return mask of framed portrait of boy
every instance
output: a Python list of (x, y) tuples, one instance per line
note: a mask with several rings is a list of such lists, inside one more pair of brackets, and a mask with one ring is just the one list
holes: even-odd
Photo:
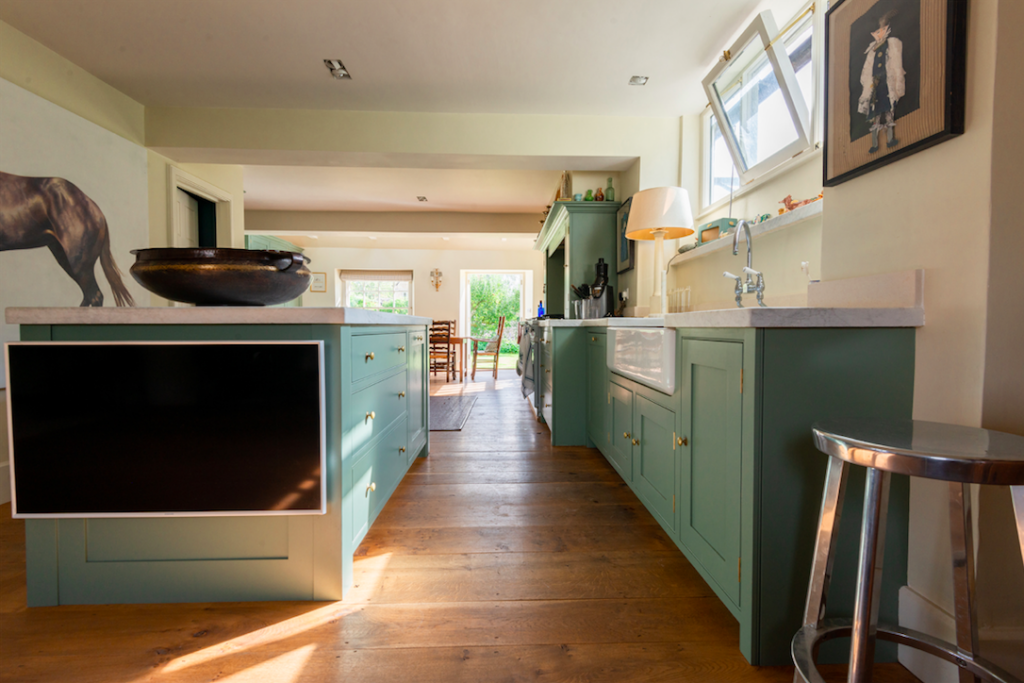
[(965, 102), (967, 0), (836, 0), (826, 14), (825, 49), (824, 186), (834, 186), (963, 133)]

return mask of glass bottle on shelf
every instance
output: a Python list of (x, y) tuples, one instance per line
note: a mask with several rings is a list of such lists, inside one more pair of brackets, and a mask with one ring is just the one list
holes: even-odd
[(605, 200), (605, 196), (602, 188), (598, 187), (595, 193), (594, 198), (595, 201), (601, 202)]
[(609, 177), (607, 180), (608, 185), (604, 192), (605, 200), (611, 202), (615, 201), (615, 194), (613, 186), (613, 178)]

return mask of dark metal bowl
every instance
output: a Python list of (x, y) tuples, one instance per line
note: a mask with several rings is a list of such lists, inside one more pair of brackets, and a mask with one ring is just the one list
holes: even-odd
[(293, 300), (303, 293), (309, 285), (311, 274), (306, 265), (310, 259), (296, 252), (216, 248), (153, 248), (132, 251), (137, 260), (130, 270), (134, 279), (147, 290), (167, 299), (202, 306), (259, 306), (280, 304)]

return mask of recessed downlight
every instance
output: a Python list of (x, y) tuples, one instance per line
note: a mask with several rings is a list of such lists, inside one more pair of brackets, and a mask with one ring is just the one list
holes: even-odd
[(371, 240), (377, 240), (377, 237), (375, 236), (369, 236), (367, 237)]
[(426, 196), (417, 196), (417, 200), (420, 202), (427, 202), (428, 200)]
[(312, 239), (318, 239), (319, 237), (318, 235), (314, 235), (311, 234), (306, 236), (309, 238)]
[(351, 79), (351, 75), (341, 61), (336, 59), (324, 59), (324, 63), (333, 77), (338, 80)]
[(443, 241), (448, 241), (451, 239), (448, 237), (442, 237)]
[(646, 84), (650, 77), (645, 76), (641, 76), (633, 75), (629, 80), (629, 85), (638, 86), (642, 86)]

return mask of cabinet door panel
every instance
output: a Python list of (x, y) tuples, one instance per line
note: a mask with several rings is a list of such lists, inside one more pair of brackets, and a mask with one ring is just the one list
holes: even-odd
[(355, 544), (359, 543), (365, 535), (369, 528), (371, 512), (376, 506), (377, 498), (375, 491), (376, 485), (375, 479), (376, 452), (372, 449), (366, 452), (352, 464), (352, 476), (353, 486), (351, 494), (352, 501), (352, 519), (353, 539)]
[(742, 398), (741, 388), (742, 344), (726, 342), (681, 340), (681, 432), (688, 442), (681, 450), (680, 518), (680, 539), (697, 557), (725, 594), (738, 606), (740, 602), (739, 563), (740, 559)]
[(631, 442), (633, 427), (633, 392), (613, 382), (610, 385), (611, 399), (611, 421), (612, 425), (611, 442), (608, 455), (611, 463), (618, 471), (625, 481), (632, 482), (632, 454), (633, 450)]
[(408, 441), (409, 447), (408, 458), (410, 463), (422, 447), (426, 440), (426, 396), (424, 380), (425, 372), (424, 366), (426, 358), (424, 332), (419, 331), (409, 333), (406, 400), (408, 404)]
[(638, 393), (635, 397), (633, 422), (634, 438), (640, 443), (634, 449), (634, 486), (651, 511), (666, 529), (673, 533), (676, 529), (675, 499), (677, 478), (676, 467), (676, 454), (673, 444), (675, 425), (675, 413), (651, 401)]
[(609, 387), (606, 353), (606, 335), (589, 335), (588, 348), (588, 417), (587, 433), (591, 440), (603, 451), (607, 450), (610, 441), (611, 429), (609, 422), (609, 408), (610, 402), (608, 397)]

